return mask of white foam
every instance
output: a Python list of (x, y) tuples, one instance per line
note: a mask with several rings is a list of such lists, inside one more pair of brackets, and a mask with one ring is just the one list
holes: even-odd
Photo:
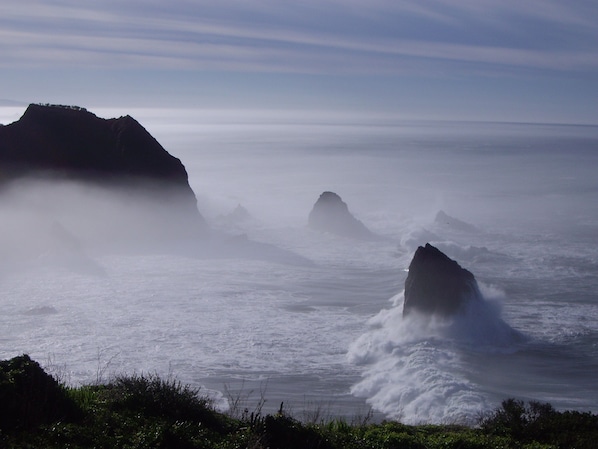
[(353, 394), (366, 398), (371, 405), (389, 416), (409, 423), (432, 422), (473, 422), (480, 412), (488, 408), (487, 398), (481, 393), (481, 389), (468, 376), (474, 352), (513, 351), (522, 337), (499, 317), (499, 309), (483, 299), (472, 301), (467, 309), (451, 318), (440, 318), (411, 314), (403, 319), (402, 310), (403, 295), (397, 295), (393, 299), (394, 307), (383, 310), (369, 321), (370, 330), (361, 336), (351, 345), (348, 355), (349, 362), (365, 366), (361, 381), (352, 387)]

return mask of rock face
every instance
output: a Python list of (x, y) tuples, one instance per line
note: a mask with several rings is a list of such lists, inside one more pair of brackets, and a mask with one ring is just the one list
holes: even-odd
[(414, 311), (428, 315), (449, 316), (457, 312), (469, 302), (481, 300), (477, 283), (472, 273), (462, 267), (439, 250), (428, 243), (423, 247), (417, 249), (409, 267), (409, 273), (405, 282), (405, 296), (403, 317)]
[(82, 108), (51, 105), (39, 105), (31, 104), (19, 121), (0, 127), (0, 179), (4, 180), (34, 174), (89, 180), (101, 183), (154, 181), (173, 189), (188, 199), (189, 203), (195, 204), (195, 196), (188, 183), (187, 173), (181, 161), (168, 153), (136, 120), (129, 116), (110, 119), (102, 119)]
[(322, 231), (328, 232), (345, 237), (356, 239), (366, 240), (375, 239), (376, 237), (363, 223), (355, 218), (350, 212), (346, 203), (335, 193), (326, 191), (322, 193), (313, 208), (309, 215), (308, 223), (311, 228)]
[[(156, 205), (156, 212), (163, 217), (176, 217), (189, 224), (189, 229), (203, 227), (205, 223), (198, 210), (195, 195), (188, 182), (188, 175), (181, 161), (168, 153), (136, 120), (129, 116), (104, 120), (83, 108), (64, 106), (31, 104), (26, 110), (23, 116), (16, 122), (0, 127), (0, 187), (18, 179), (82, 181), (103, 188), (107, 188), (130, 195), (129, 204), (137, 204), (149, 200)], [(152, 217), (148, 215), (148, 222), (152, 222)]]

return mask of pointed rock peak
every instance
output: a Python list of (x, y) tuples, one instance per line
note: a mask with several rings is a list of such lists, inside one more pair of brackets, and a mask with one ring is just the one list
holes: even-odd
[(403, 313), (404, 316), (413, 311), (429, 315), (449, 316), (458, 312), (470, 301), (480, 300), (481, 296), (474, 275), (435, 247), (427, 243), (424, 247), (420, 246), (416, 251), (409, 267), (409, 273), (405, 282), (405, 297)]
[(339, 195), (333, 192), (329, 191), (324, 191), (320, 196), (317, 202), (318, 203), (322, 203), (335, 204), (344, 205), (346, 208), (346, 203), (344, 203)]
[(367, 229), (365, 225), (351, 214), (347, 205), (335, 192), (325, 191), (320, 196), (309, 215), (308, 220), (309, 226), (313, 229), (328, 232), (345, 237), (364, 240), (377, 239), (376, 235)]

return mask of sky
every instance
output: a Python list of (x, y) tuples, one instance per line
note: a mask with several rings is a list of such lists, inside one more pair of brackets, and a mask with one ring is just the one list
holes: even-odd
[(598, 124), (598, 1), (589, 0), (214, 0), (3, 0), (0, 5), (0, 105), (36, 102), (79, 105), (87, 108), (116, 107), (303, 110), (381, 113), (407, 119), (476, 120)]

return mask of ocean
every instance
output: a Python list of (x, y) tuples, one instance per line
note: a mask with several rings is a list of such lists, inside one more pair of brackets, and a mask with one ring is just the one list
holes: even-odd
[[(85, 249), (97, 270), (84, 269), (44, 252), (13, 260), (5, 258), (0, 265), (0, 359), (27, 353), (62, 381), (74, 385), (104, 381), (121, 374), (147, 373), (171, 376), (213, 397), (217, 406), (226, 410), (231, 399), (247, 410), (277, 411), (281, 405), (300, 419), (366, 417), (371, 409), (374, 419), (397, 419), (406, 423), (472, 423), (507, 397), (551, 403), (555, 408), (598, 412), (598, 126), (497, 123), (408, 121), (393, 117), (288, 111), (123, 110), (87, 108), (103, 117), (131, 114), (186, 167), (201, 212), (211, 228), (224, 235), (239, 236), (283, 250), (274, 258), (269, 253), (244, 255), (161, 252), (118, 253), (93, 244)], [(428, 241), (475, 275), (484, 298), (483, 307), (466, 311), (450, 320), (402, 319), (403, 286), (415, 249)], [(323, 191), (337, 192), (357, 219), (382, 238), (371, 241), (357, 241), (308, 229), (307, 219), (313, 205)], [(5, 224), (28, 207), (47, 217), (57, 212), (32, 192), (24, 204), (2, 198), (3, 248), (31, 238)], [(4, 108), (2, 124), (19, 118), (18, 108)], [(59, 222), (70, 230), (68, 215)]]

